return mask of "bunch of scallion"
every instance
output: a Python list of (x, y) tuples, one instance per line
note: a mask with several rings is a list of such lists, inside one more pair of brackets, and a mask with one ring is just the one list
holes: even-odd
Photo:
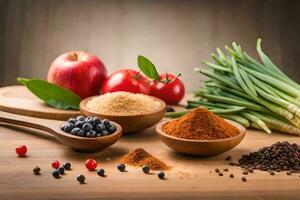
[[(205, 69), (195, 68), (195, 71), (200, 73), (210, 78), (200, 88), (195, 94), (198, 100), (188, 101), (187, 109), (190, 109), (202, 106), (224, 118), (235, 121), (247, 127), (251, 127), (261, 129), (270, 134), (272, 129), (292, 134), (300, 135), (300, 85), (292, 80), (279, 69), (262, 50), (261, 43), (261, 39), (258, 39), (256, 48), (261, 61), (261, 63), (250, 56), (235, 42), (232, 43), (232, 47), (225, 46), (227, 55), (218, 48), (216, 49), (217, 53), (211, 55), (213, 62), (202, 62), (211, 69)], [(176, 118), (190, 111), (189, 110), (181, 112), (167, 113), (166, 117)]]

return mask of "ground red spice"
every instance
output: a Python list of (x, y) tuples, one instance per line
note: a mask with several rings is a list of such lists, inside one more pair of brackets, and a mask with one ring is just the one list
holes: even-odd
[(177, 137), (186, 139), (201, 140), (210, 140), (230, 138), (239, 134), (239, 130), (234, 126), (230, 124), (223, 119), (211, 112), (204, 108), (199, 107), (185, 115), (176, 120), (173, 120), (163, 126), (162, 130), (169, 135)]
[(123, 157), (122, 157), (120, 161), (123, 163), (128, 164), (134, 166), (141, 167), (145, 165), (147, 165), (153, 170), (166, 170), (170, 168), (167, 164), (151, 155), (151, 154), (147, 152), (143, 149), (142, 148), (138, 148), (134, 150), (133, 150)]

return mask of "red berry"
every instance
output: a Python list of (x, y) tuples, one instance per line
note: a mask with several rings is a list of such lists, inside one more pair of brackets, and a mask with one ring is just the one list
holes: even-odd
[(25, 157), (27, 151), (27, 147), (25, 145), (21, 145), (16, 148), (16, 153), (17, 153), (19, 157)]
[(58, 160), (54, 160), (54, 162), (53, 160), (51, 164), (54, 169), (58, 169), (60, 166), (60, 164)]
[(86, 159), (85, 165), (88, 170), (93, 171), (96, 169), (97, 165), (97, 161), (93, 159), (88, 159), (87, 161)]

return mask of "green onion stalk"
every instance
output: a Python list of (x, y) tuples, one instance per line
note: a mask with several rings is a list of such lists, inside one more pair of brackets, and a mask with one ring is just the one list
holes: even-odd
[(181, 116), (200, 106), (204, 107), (216, 114), (226, 119), (232, 120), (245, 126), (263, 130), (269, 134), (274, 130), (296, 135), (300, 135), (300, 85), (294, 81), (281, 71), (262, 50), (261, 43), (261, 39), (257, 40), (256, 48), (260, 61), (257, 60), (247, 54), (237, 42), (232, 42), (231, 47), (225, 46), (226, 53), (219, 48), (216, 49), (216, 53), (211, 54), (212, 62), (205, 61), (201, 62), (209, 69), (204, 69), (196, 67), (195, 71), (209, 78), (194, 94), (197, 100), (189, 100), (185, 111), (169, 113), (165, 116), (171, 118), (176, 118)]

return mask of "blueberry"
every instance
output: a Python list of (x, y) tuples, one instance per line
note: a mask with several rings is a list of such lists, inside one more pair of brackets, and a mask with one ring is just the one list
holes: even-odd
[(63, 168), (66, 170), (70, 170), (71, 168), (71, 163), (67, 162), (66, 161), (63, 165)]
[(64, 131), (68, 133), (71, 133), (72, 129), (73, 131), (74, 125), (71, 123), (67, 123), (64, 127)]
[(97, 117), (93, 117), (94, 124), (96, 125), (102, 122), (101, 121), (98, 117)]
[(65, 171), (64, 167), (59, 167), (58, 170), (61, 176), (62, 175), (63, 175)]
[(147, 174), (150, 172), (150, 167), (148, 165), (145, 165), (142, 167), (142, 171)]
[(92, 124), (88, 123), (85, 123), (82, 128), (83, 132), (86, 133), (93, 129), (93, 128)]
[(84, 175), (80, 175), (78, 176), (77, 177), (77, 181), (82, 184), (85, 182), (85, 176)]
[(60, 173), (59, 170), (55, 169), (57, 170), (55, 170), (52, 172), (52, 176), (55, 178), (59, 178), (60, 177)]
[(67, 122), (70, 123), (75, 124), (76, 123), (76, 119), (74, 118), (69, 118)]
[(105, 124), (100, 123), (102, 124), (97, 124), (95, 129), (98, 133), (106, 129), (107, 128), (103, 125)]
[(86, 123), (83, 121), (78, 121), (75, 123), (75, 127), (82, 128), (82, 126)]
[(117, 169), (122, 172), (124, 172), (126, 167), (125, 164), (121, 163), (117, 165)]
[(87, 117), (85, 120), (85, 122), (93, 125), (94, 123), (93, 118), (91, 117)]
[(76, 127), (72, 129), (74, 130), (71, 131), (71, 134), (76, 135), (77, 135), (80, 130), (81, 132), (81, 129)]
[(106, 136), (110, 135), (110, 134), (107, 130), (103, 130), (101, 133), (101, 135)]
[(116, 126), (112, 124), (111, 125), (111, 126), (107, 128), (107, 131), (110, 133), (114, 133), (116, 130)]
[(84, 134), (83, 130), (81, 130), (77, 133), (77, 137), (78, 136), (84, 137), (85, 136), (85, 132)]
[(80, 115), (81, 116), (77, 116), (76, 119), (78, 121), (85, 121), (85, 117)]
[(161, 179), (164, 179), (165, 175), (166, 174), (162, 171), (160, 172), (159, 172), (157, 176)]
[(98, 133), (97, 135), (96, 133), (96, 137), (101, 137), (101, 134)]
[(103, 177), (104, 175), (105, 177), (105, 170), (103, 169), (98, 169), (97, 172), (98, 175)]
[(110, 121), (106, 119), (105, 118), (102, 122), (106, 127), (110, 125)]
[(86, 137), (96, 137), (96, 132), (92, 130), (86, 133)]

